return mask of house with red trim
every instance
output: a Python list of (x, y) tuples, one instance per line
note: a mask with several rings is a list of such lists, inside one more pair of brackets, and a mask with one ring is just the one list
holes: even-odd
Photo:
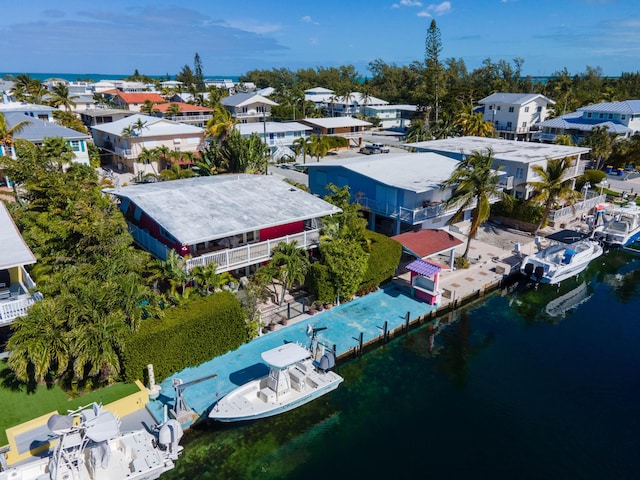
[(131, 111), (140, 112), (142, 107), (148, 99), (155, 104), (161, 104), (166, 102), (164, 98), (159, 93), (153, 92), (127, 93), (116, 89), (101, 92), (110, 99), (113, 105), (117, 108), (125, 108)]
[(116, 198), (129, 226), (129, 230), (138, 245), (164, 261), (172, 249), (186, 259), (185, 268), (189, 270), (197, 266), (216, 265), (218, 272), (230, 271), (242, 275), (249, 275), (259, 265), (270, 259), (273, 248), (281, 242), (295, 242), (299, 248), (312, 249), (318, 247), (321, 218), (341, 212), (338, 207), (270, 175), (229, 174), (136, 185), (104, 190)]
[[(154, 107), (158, 111), (157, 115), (173, 121), (193, 125), (199, 127), (204, 128), (212, 116), (212, 109), (207, 107), (200, 106), (182, 102), (169, 102), (165, 103), (159, 104)], [(178, 111), (176, 113), (172, 113), (173, 105), (177, 106)]]

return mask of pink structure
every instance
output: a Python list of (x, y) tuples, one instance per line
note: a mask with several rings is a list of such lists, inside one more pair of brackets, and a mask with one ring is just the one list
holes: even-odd
[(437, 305), (441, 299), (441, 292), (439, 288), (439, 274), (442, 269), (440, 265), (420, 259), (416, 259), (405, 267), (411, 272), (411, 286), (412, 296), (433, 305)]

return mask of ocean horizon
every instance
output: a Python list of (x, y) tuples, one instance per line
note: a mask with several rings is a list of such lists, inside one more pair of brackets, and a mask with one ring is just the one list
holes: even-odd
[[(15, 77), (25, 73), (34, 79), (42, 81), (53, 78), (63, 79), (68, 81), (89, 80), (96, 82), (103, 80), (121, 80), (133, 75), (131, 74), (109, 74), (87, 73), (64, 73), (30, 72), (4, 72), (0, 74), (1, 79), (7, 76)], [(222, 79), (226, 80), (239, 81), (239, 75), (205, 75), (204, 79)], [(167, 75), (145, 75), (153, 79), (165, 79)], [(168, 75), (173, 81), (176, 75)]]

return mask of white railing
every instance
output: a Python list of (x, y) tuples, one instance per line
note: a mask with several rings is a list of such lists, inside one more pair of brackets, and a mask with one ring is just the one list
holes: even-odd
[(16, 299), (6, 302), (0, 302), (0, 326), (5, 326), (13, 322), (15, 319), (26, 315), (29, 308), (37, 301), (43, 299), (40, 293), (37, 292), (30, 296), (23, 295)]
[(198, 121), (206, 122), (212, 118), (212, 115), (177, 115), (173, 116), (165, 117), (172, 121), (184, 123)]
[(259, 112), (256, 110), (250, 110), (246, 112), (238, 112), (234, 113), (234, 116), (238, 118), (249, 117), (258, 117), (262, 118), (263, 116), (267, 118), (271, 116), (271, 112)]
[(560, 209), (551, 212), (549, 216), (549, 221), (557, 221), (564, 217), (573, 216), (577, 214), (581, 214), (589, 211), (599, 204), (606, 202), (606, 195), (599, 195), (591, 198), (586, 199), (571, 206), (564, 207)]
[(218, 273), (224, 272), (267, 261), (271, 258), (271, 254), (273, 250), (279, 243), (284, 242), (286, 243), (297, 242), (297, 247), (306, 249), (317, 247), (319, 243), (319, 229), (307, 230), (297, 234), (289, 235), (265, 241), (246, 245), (240, 247), (222, 250), (187, 259), (185, 263), (185, 269), (187, 272), (198, 266), (206, 266), (213, 263), (216, 264)]

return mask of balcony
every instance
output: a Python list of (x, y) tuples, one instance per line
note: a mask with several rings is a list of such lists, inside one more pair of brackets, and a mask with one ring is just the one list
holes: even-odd
[(245, 112), (236, 112), (232, 115), (237, 118), (245, 118), (256, 117), (261, 118), (263, 117), (268, 118), (271, 116), (271, 112), (260, 112), (256, 110), (249, 110)]
[(10, 324), (17, 318), (24, 316), (32, 305), (37, 301), (42, 300), (42, 295), (38, 292), (31, 294), (29, 290), (35, 288), (35, 284), (24, 268), (20, 267), (22, 274), (22, 282), (12, 283), (8, 289), (0, 291), (0, 326), (5, 326)]
[(445, 208), (445, 204), (437, 202), (430, 203), (426, 203), (421, 207), (412, 208), (400, 207), (387, 204), (383, 204), (367, 197), (360, 197), (355, 200), (359, 204), (366, 210), (391, 218), (398, 218), (403, 222), (415, 225), (423, 222), (428, 219), (440, 216), (444, 213)]
[(185, 270), (189, 271), (198, 266), (206, 266), (214, 263), (217, 267), (216, 271), (220, 273), (264, 262), (270, 260), (273, 249), (281, 242), (290, 243), (297, 242), (297, 247), (307, 249), (314, 248), (319, 245), (319, 229), (313, 229), (304, 231), (300, 233), (255, 243), (244, 245), (239, 247), (220, 250), (193, 258), (187, 259), (185, 263)]

